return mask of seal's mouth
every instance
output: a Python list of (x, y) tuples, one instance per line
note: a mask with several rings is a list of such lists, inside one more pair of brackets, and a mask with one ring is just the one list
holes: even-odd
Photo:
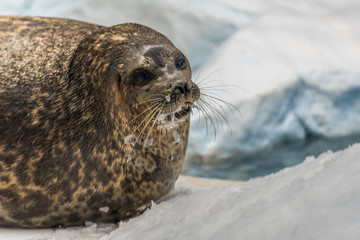
[(189, 102), (185, 102), (184, 104), (180, 106), (176, 111), (175, 109), (175, 116), (177, 119), (181, 119), (184, 118), (191, 113), (192, 109), (192, 104)]
[(189, 102), (185, 102), (174, 111), (169, 113), (163, 113), (158, 116), (156, 120), (157, 124), (158, 122), (158, 126), (157, 128), (162, 130), (163, 134), (164, 134), (168, 131), (177, 127), (177, 126), (180, 122), (184, 122), (185, 120), (184, 118), (188, 116), (191, 113), (193, 104)]
[(182, 120), (192, 112), (192, 103), (188, 102), (185, 102), (174, 111), (170, 113), (161, 114), (160, 117), (161, 120), (168, 121), (173, 121), (174, 119), (178, 120)]

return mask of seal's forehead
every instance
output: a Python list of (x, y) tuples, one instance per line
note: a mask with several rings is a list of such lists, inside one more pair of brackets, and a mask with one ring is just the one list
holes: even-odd
[(171, 52), (170, 50), (162, 46), (158, 45), (153, 45), (155, 46), (149, 46), (146, 50), (144, 54), (145, 55), (149, 55), (147, 56), (154, 55), (159, 55), (170, 56)]
[(183, 57), (183, 53), (179, 50), (173, 46), (168, 45), (164, 44), (160, 44), (162, 45), (150, 45), (143, 47), (143, 54), (144, 56), (154, 58), (154, 59), (159, 57), (166, 58), (177, 57), (175, 56), (182, 55)]
[(114, 34), (118, 34), (122, 36), (125, 40), (141, 42), (141, 44), (151, 43), (154, 44), (172, 44), (172, 43), (167, 37), (153, 29), (145, 26), (143, 25), (132, 23), (127, 23), (123, 24), (117, 25), (110, 27), (106, 29), (110, 31)]
[(172, 54), (172, 52), (168, 49), (165, 48), (161, 46), (152, 46), (145, 51), (144, 54), (145, 57), (150, 57), (158, 66), (163, 67), (166, 65), (166, 58), (169, 58)]

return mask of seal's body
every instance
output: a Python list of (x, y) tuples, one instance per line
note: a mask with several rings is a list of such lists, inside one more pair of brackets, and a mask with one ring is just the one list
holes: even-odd
[(187, 145), (191, 105), (199, 98), (200, 90), (191, 80), (191, 69), (185, 56), (165, 37), (152, 29), (136, 24), (126, 24), (109, 27), (104, 27), (76, 21), (63, 19), (19, 17), (0, 17), (0, 226), (27, 228), (82, 225), (87, 221), (117, 221), (136, 216), (147, 208), (151, 202), (159, 200), (170, 191), (181, 170)]

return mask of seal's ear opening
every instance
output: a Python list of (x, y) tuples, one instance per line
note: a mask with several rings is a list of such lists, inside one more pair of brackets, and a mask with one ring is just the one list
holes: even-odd
[(115, 79), (117, 83), (118, 88), (120, 89), (121, 83), (121, 76), (119, 72), (118, 71), (115, 77)]

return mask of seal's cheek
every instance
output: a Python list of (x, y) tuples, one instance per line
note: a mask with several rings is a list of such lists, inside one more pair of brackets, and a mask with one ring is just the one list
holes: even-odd
[(137, 99), (135, 99), (139, 102), (150, 101), (154, 102), (158, 102), (162, 101), (167, 94), (167, 90), (168, 91), (163, 85), (159, 84), (150, 84), (148, 85), (147, 85), (137, 89), (138, 94), (137, 95)]

